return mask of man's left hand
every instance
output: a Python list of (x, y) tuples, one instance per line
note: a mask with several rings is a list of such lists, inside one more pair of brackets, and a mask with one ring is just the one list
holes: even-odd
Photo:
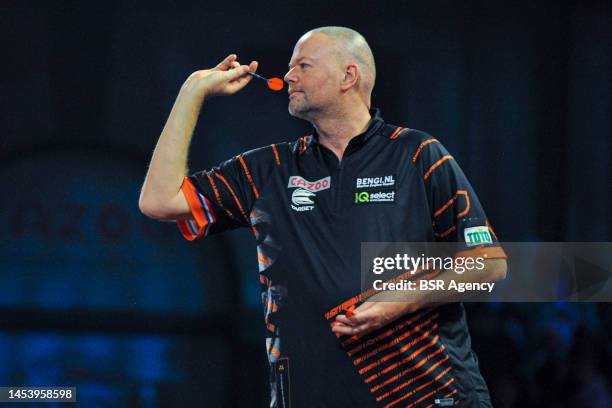
[(415, 302), (403, 301), (396, 302), (386, 301), (378, 301), (370, 300), (357, 307), (354, 311), (350, 311), (343, 315), (337, 316), (332, 328), (333, 332), (345, 335), (364, 335), (370, 332), (386, 325), (397, 319), (402, 315), (416, 311), (417, 309)]

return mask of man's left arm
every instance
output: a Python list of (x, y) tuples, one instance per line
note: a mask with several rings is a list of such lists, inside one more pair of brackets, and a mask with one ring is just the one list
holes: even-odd
[[(389, 324), (403, 315), (416, 312), (423, 309), (453, 302), (464, 300), (466, 294), (451, 290), (425, 290), (399, 291), (392, 293), (386, 291), (373, 296), (353, 311), (338, 315), (332, 329), (333, 332), (348, 335), (363, 335)], [(483, 261), (484, 267), (480, 270), (472, 270), (461, 273), (450, 270), (442, 272), (433, 279), (443, 282), (442, 288), (448, 288), (452, 280), (458, 285), (469, 283), (494, 283), (506, 278), (507, 264), (506, 259), (489, 259)]]

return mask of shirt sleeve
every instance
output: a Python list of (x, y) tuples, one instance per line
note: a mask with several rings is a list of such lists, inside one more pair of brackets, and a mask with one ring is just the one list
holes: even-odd
[(250, 212), (259, 196), (264, 183), (275, 166), (275, 158), (278, 154), (276, 148), (272, 145), (238, 155), (208, 170), (200, 171), (189, 175), (185, 178), (181, 188), (191, 210), (191, 217), (183, 220), (177, 220), (177, 226), (186, 239), (192, 241), (205, 236), (241, 227), (252, 228), (250, 218)]
[(431, 213), (432, 226), (436, 240), (440, 242), (457, 243), (456, 256), (465, 254), (482, 255), (489, 259), (496, 258), (507, 258), (489, 222), (477, 196), (462, 170), (455, 160), (438, 140), (429, 136), (421, 141), (412, 159), (422, 177)]

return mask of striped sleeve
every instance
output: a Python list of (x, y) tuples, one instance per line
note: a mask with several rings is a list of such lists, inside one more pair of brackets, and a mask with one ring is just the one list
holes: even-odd
[(207, 235), (211, 227), (216, 222), (216, 218), (209, 201), (204, 195), (199, 192), (190, 178), (185, 178), (181, 188), (191, 210), (192, 218), (177, 221), (178, 227), (185, 239), (192, 241)]
[(270, 173), (281, 163), (277, 146), (272, 145), (238, 155), (210, 169), (194, 173), (186, 177), (181, 189), (191, 209), (191, 215), (189, 219), (176, 221), (183, 236), (188, 240), (192, 241), (196, 239), (228, 230), (243, 227), (252, 229), (250, 218), (250, 213), (263, 188), (264, 182), (269, 179)]
[(459, 244), (458, 251), (463, 254), (477, 252), (481, 254), (486, 253), (488, 258), (505, 258), (506, 256), (502, 249), (477, 196), (462, 170), (454, 158), (436, 138), (423, 134), (418, 143), (412, 155), (412, 161), (420, 174), (426, 193), (431, 212), (432, 228), (437, 241), (444, 242), (455, 242)]

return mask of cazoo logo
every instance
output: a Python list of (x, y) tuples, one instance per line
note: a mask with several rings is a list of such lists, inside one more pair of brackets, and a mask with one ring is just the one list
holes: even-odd
[(327, 177), (316, 181), (309, 181), (299, 176), (290, 176), (288, 183), (288, 188), (295, 188), (291, 197), (291, 208), (295, 211), (301, 212), (304, 211), (310, 211), (314, 209), (316, 193), (330, 188), (331, 184), (331, 177)]

